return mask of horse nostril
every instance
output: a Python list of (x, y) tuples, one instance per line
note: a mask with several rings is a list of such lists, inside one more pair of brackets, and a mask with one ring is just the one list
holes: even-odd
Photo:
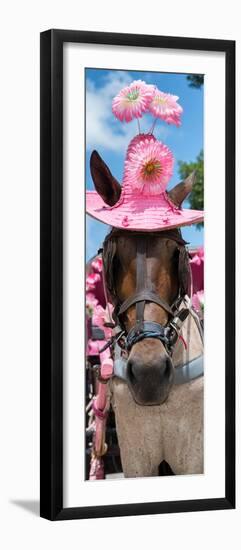
[(129, 358), (127, 365), (127, 375), (129, 379), (129, 381), (133, 384), (136, 380), (134, 373), (134, 365), (132, 360), (130, 359)]
[(141, 382), (141, 381), (145, 375), (145, 370), (146, 372), (145, 366), (141, 360), (138, 356), (136, 358), (136, 356), (128, 360), (127, 367), (127, 376), (129, 380), (129, 382), (133, 385)]
[(173, 377), (172, 366), (172, 362), (170, 358), (168, 357), (167, 356), (165, 367), (164, 374), (168, 379), (169, 383), (171, 381)]
[(129, 359), (127, 363), (127, 377), (131, 385), (142, 383), (146, 383), (147, 378), (149, 379), (156, 380), (156, 383), (171, 382), (173, 377), (173, 370), (171, 358), (167, 357), (149, 362), (149, 364), (144, 361), (140, 361), (136, 356), (135, 358)]

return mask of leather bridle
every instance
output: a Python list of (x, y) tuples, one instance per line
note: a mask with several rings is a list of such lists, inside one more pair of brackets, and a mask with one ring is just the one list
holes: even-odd
[[(179, 286), (178, 295), (173, 304), (171, 306), (153, 290), (147, 275), (147, 242), (148, 234), (134, 232), (134, 235), (140, 237), (136, 239), (136, 290), (134, 294), (121, 303), (117, 302), (114, 311), (114, 316), (118, 325), (122, 328), (122, 332), (118, 334), (119, 344), (129, 352), (135, 343), (148, 338), (155, 338), (161, 341), (169, 355), (172, 355), (174, 347), (179, 336), (183, 323), (189, 314), (190, 310), (185, 307), (180, 310), (180, 306), (187, 291), (187, 282), (183, 283), (181, 270), (178, 268), (179, 276)], [(189, 260), (188, 253), (185, 247), (186, 243), (181, 237), (180, 231), (176, 229), (170, 231), (154, 233), (153, 236), (171, 239), (177, 242), (179, 251), (182, 256), (184, 268), (189, 271)], [(146, 302), (157, 304), (167, 312), (168, 316), (168, 322), (166, 326), (156, 322), (144, 320), (144, 311)], [(132, 305), (135, 305), (136, 311), (136, 321), (134, 325), (128, 333), (123, 323), (123, 315)], [(105, 260), (105, 245), (110, 238), (116, 238), (120, 235), (123, 235), (123, 231), (120, 232), (112, 230), (112, 234), (108, 235), (104, 244), (103, 262), (105, 271), (105, 276), (108, 284), (107, 269), (111, 270), (111, 265), (107, 266)]]

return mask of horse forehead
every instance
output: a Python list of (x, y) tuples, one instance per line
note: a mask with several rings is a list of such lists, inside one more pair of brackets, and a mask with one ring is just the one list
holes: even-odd
[(118, 238), (117, 247), (117, 253), (120, 258), (124, 264), (136, 259), (137, 243), (139, 240), (144, 238), (146, 241), (146, 261), (148, 262), (159, 263), (165, 259), (168, 259), (170, 255), (174, 248), (176, 248), (176, 243), (168, 238), (156, 237), (146, 235), (145, 237), (140, 236), (136, 237), (129, 235), (131, 236), (122, 236)]
[(146, 242), (146, 249), (147, 257), (150, 257), (150, 252), (155, 259), (156, 254), (161, 254), (165, 253), (167, 249), (171, 248), (175, 244), (171, 240), (166, 238), (149, 236), (148, 237), (148, 233), (145, 237), (140, 236), (136, 237), (132, 236), (133, 235), (127, 236), (119, 237), (117, 243), (117, 252), (122, 256), (126, 256), (129, 252), (129, 255), (136, 255), (137, 245), (143, 238)]

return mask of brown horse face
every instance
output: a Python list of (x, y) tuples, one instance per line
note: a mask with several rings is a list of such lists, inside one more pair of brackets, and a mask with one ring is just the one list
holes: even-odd
[[(129, 387), (136, 402), (142, 405), (150, 405), (161, 404), (168, 396), (173, 381), (173, 364), (162, 343), (156, 339), (148, 338), (132, 346), (127, 365), (128, 381)], [(173, 303), (178, 291), (177, 246), (172, 240), (149, 236), (147, 246), (147, 271), (150, 288), (153, 290), (169, 304)], [(116, 255), (116, 267), (113, 276), (115, 280), (115, 293), (121, 302), (135, 293), (136, 285), (136, 238), (142, 238), (129, 235), (128, 237), (124, 236), (118, 239)], [(90, 169), (96, 190), (106, 204), (111, 206), (115, 205), (121, 194), (121, 186), (111, 173), (108, 167), (97, 152), (93, 151), (90, 161)], [(176, 185), (168, 194), (172, 201), (179, 207), (191, 191), (195, 178), (194, 172), (182, 182)], [(146, 303), (144, 314), (144, 321), (155, 321), (163, 325), (167, 324), (168, 318), (167, 313), (159, 306), (153, 303)], [(128, 332), (136, 323), (135, 305), (128, 309), (123, 321)]]
[[(174, 369), (171, 359), (161, 341), (154, 338), (147, 338), (132, 346), (127, 363), (127, 375), (128, 385), (135, 401), (141, 405), (158, 405), (164, 402), (168, 396), (173, 381)], [(173, 302), (177, 295), (178, 289), (178, 251), (176, 243), (172, 240), (150, 236), (147, 240), (147, 247), (146, 268), (149, 288), (153, 290), (169, 304)], [(141, 239), (141, 236), (118, 237), (117, 251), (116, 286), (118, 296), (122, 302), (135, 293), (136, 283), (136, 239)], [(168, 323), (168, 313), (155, 303), (146, 303), (144, 313), (144, 321), (154, 321), (164, 326)], [(136, 310), (135, 305), (128, 309), (123, 318), (123, 322), (128, 332), (136, 324)]]

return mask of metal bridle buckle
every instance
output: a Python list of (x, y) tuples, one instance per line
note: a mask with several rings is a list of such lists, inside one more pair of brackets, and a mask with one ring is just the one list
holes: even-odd
[(167, 334), (168, 342), (168, 348), (172, 353), (173, 348), (175, 345), (178, 339), (180, 330), (177, 327), (173, 322), (171, 322), (169, 323), (168, 330), (168, 336)]
[(171, 350), (172, 350), (176, 343), (179, 337), (180, 332), (182, 328), (182, 326), (189, 313), (189, 309), (183, 309), (178, 313), (180, 314), (175, 315), (173, 319), (170, 322), (168, 328), (169, 326), (169, 332), (168, 339), (170, 340), (170, 344), (169, 346)]

